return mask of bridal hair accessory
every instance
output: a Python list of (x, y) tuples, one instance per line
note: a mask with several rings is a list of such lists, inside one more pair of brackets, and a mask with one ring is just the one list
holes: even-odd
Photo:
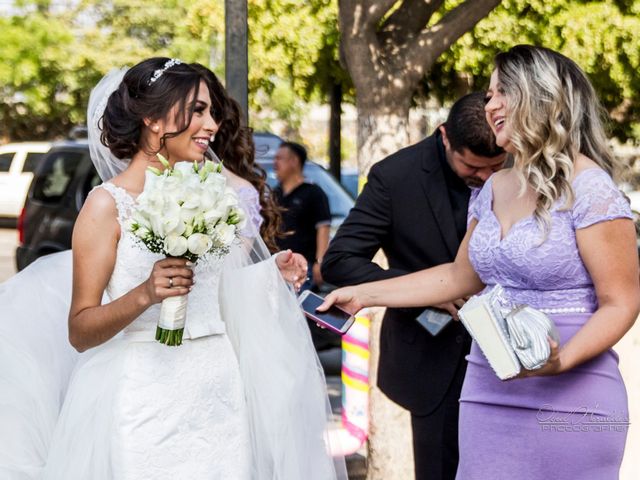
[(153, 75), (147, 84), (150, 86), (160, 78), (164, 74), (166, 70), (176, 65), (182, 64), (181, 60), (176, 58), (172, 58), (165, 63), (163, 67), (154, 71)]
[(92, 161), (102, 181), (107, 181), (123, 171), (129, 164), (129, 159), (119, 159), (113, 155), (107, 147), (102, 143), (100, 139), (102, 132), (100, 125), (110, 95), (118, 89), (128, 69), (127, 68), (111, 70), (93, 89), (90, 96), (87, 113), (87, 124), (90, 155)]
[(530, 306), (522, 305), (513, 307), (504, 295), (504, 290), (499, 284), (486, 293), (472, 297), (458, 312), (461, 321), (480, 348), (497, 376), (502, 380), (517, 376), (523, 368), (530, 370), (539, 369), (547, 362), (551, 352), (549, 337), (559, 344), (559, 336), (554, 323), (545, 313)]

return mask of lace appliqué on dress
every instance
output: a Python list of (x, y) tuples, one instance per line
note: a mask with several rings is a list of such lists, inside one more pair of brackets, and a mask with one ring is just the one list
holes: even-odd
[(551, 226), (545, 241), (540, 243), (542, 233), (533, 216), (526, 217), (514, 224), (510, 231), (502, 238), (501, 226), (492, 209), (492, 178), (488, 180), (470, 209), (470, 218), (476, 218), (478, 222), (469, 244), (469, 258), (480, 278), (488, 286), (499, 284), (504, 287), (506, 296), (515, 303), (527, 304), (537, 308), (551, 308), (564, 307), (596, 309), (597, 303), (592, 280), (580, 256), (576, 240), (576, 229), (616, 218), (631, 218), (630, 207), (606, 172), (596, 168), (583, 171), (574, 180), (575, 201), (571, 210), (561, 210), (564, 202), (559, 200), (551, 211)]

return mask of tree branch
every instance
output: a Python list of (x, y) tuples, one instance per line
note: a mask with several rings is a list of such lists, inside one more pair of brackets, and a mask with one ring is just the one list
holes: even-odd
[(413, 44), (409, 46), (405, 58), (405, 68), (414, 81), (418, 81), (431, 67), (439, 56), (464, 34), (469, 31), (483, 18), (488, 15), (502, 0), (467, 0), (448, 13), (435, 25), (425, 29), (420, 33)]
[(382, 19), (386, 14), (397, 2), (397, 0), (365, 0), (361, 3), (363, 3), (366, 9), (367, 23), (375, 29), (376, 31), (378, 26)]
[[(382, 17), (395, 2), (394, 0), (377, 1), (373, 0), (339, 0), (339, 19), (344, 58), (357, 90), (366, 91), (385, 73), (379, 61), (381, 51), (376, 33), (377, 25)], [(372, 74), (354, 74), (354, 72), (375, 72)]]
[(404, 0), (400, 7), (391, 14), (381, 29), (381, 35), (387, 37), (397, 44), (403, 43), (410, 37), (419, 33), (428, 23), (433, 14), (437, 11), (444, 2), (444, 0)]

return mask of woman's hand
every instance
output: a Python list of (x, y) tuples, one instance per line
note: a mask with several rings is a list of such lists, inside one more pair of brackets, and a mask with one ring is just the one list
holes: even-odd
[(563, 372), (560, 356), (560, 351), (559, 344), (549, 337), (548, 339), (551, 349), (549, 358), (545, 364), (539, 369), (533, 370), (522, 369), (521, 373), (513, 378), (522, 378), (538, 376), (550, 376), (559, 374)]
[(275, 260), (277, 266), (281, 274), (286, 281), (292, 284), (296, 290), (299, 290), (306, 279), (308, 270), (308, 264), (305, 258), (301, 255), (290, 250), (286, 250), (277, 254)]
[(190, 292), (194, 282), (193, 264), (185, 259), (181, 258), (166, 258), (155, 262), (150, 275), (144, 286), (149, 299), (150, 304), (160, 303), (164, 299), (170, 297), (184, 295)]
[(339, 307), (353, 315), (364, 308), (371, 305), (366, 304), (366, 296), (362, 294), (356, 286), (355, 286), (336, 289), (326, 296), (324, 301), (317, 309), (317, 311), (323, 312), (329, 309), (333, 305)]

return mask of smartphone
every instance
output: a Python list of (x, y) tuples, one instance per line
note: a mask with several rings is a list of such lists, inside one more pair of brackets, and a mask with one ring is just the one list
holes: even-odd
[(415, 320), (433, 336), (438, 335), (453, 319), (449, 313), (433, 308), (426, 308)]
[(317, 312), (316, 309), (325, 301), (322, 297), (308, 290), (306, 290), (299, 295), (298, 302), (307, 318), (341, 335), (345, 334), (355, 321), (355, 317), (338, 307), (332, 306), (325, 312)]

